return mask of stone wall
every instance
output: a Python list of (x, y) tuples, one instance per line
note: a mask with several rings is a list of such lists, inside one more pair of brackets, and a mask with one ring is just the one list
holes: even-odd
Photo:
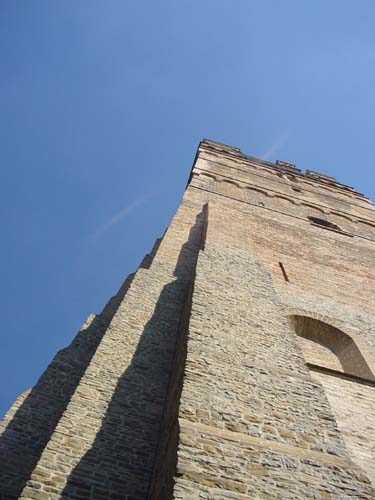
[[(270, 277), (252, 253), (207, 243), (199, 257), (193, 296), (188, 338), (187, 360), (179, 416), (181, 430), (175, 491), (175, 498), (184, 499), (203, 498), (305, 499), (349, 498), (355, 490), (359, 498), (372, 498), (374, 493), (363, 473), (350, 460), (322, 386), (311, 378), (298, 345), (298, 341), (276, 297)], [(209, 214), (208, 239), (211, 233)]]
[(106, 329), (106, 322), (99, 316), (91, 315), (74, 340), (71, 346), (59, 352), (34, 387), (18, 398), (5, 417), (1, 425), (0, 448), (0, 500), (17, 500), (25, 484), (36, 464), (56, 425), (64, 411)]
[[(191, 212), (189, 221), (185, 218), (187, 230), (183, 244), (178, 246), (178, 254), (170, 251), (171, 262), (159, 258), (158, 251), (148, 269), (139, 268), (112, 319), (98, 347), (47, 444), (20, 497), (25, 500), (34, 499), (43, 500), (99, 498), (114, 499), (147, 498), (159, 454), (163, 417), (166, 410), (176, 350), (180, 336), (182, 315), (191, 287), (196, 259), (205, 222), (203, 214)], [(170, 454), (176, 453), (176, 441)], [(165, 242), (160, 245), (160, 251), (167, 246)], [(181, 217), (184, 212), (183, 206), (177, 217)], [(169, 471), (170, 479), (174, 471)]]
[[(303, 346), (289, 318), (294, 315), (313, 318), (341, 331), (350, 338), (366, 364), (365, 376), (375, 374), (375, 271), (373, 266), (375, 237), (375, 209), (371, 202), (353, 189), (323, 175), (302, 172), (287, 164), (275, 165), (243, 155), (238, 149), (206, 141), (200, 146), (183, 200), (166, 232), (102, 312), (79, 333), (71, 347), (59, 353), (35, 387), (20, 397), (6, 417), (0, 442), (0, 499), (9, 500), (147, 500), (301, 499), (334, 500), (375, 498), (369, 478), (374, 480), (374, 388), (371, 383), (345, 378), (345, 374), (310, 370), (303, 355)], [(315, 346), (307, 348), (315, 363), (342, 373), (346, 367)], [(331, 229), (312, 221), (309, 217), (331, 223)]]
[(324, 389), (334, 413), (339, 428), (342, 434), (350, 456), (359, 465), (367, 472), (368, 476), (375, 486), (375, 429), (372, 419), (372, 413), (371, 409), (375, 409), (375, 386), (367, 384), (362, 382), (358, 382), (333, 375), (320, 372), (311, 372), (312, 378), (320, 382)]

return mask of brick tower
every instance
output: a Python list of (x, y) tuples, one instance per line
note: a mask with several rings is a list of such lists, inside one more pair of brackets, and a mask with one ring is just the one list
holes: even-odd
[(0, 499), (5, 500), (147, 500), (275, 500), (375, 499), (375, 291), (375, 207), (367, 198), (331, 177), (312, 171), (302, 172), (292, 164), (279, 161), (274, 164), (244, 155), (239, 149), (207, 140), (200, 144), (184, 197), (167, 231), (100, 314), (90, 316), (70, 346), (59, 352), (35, 386), (18, 398), (4, 419), (0, 444)]

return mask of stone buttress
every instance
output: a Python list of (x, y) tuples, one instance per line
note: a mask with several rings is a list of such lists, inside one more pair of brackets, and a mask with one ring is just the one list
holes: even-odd
[[(304, 174), (292, 164), (281, 162), (274, 164), (243, 155), (239, 149), (205, 140), (200, 144), (184, 198), (165, 234), (99, 315), (91, 315), (70, 346), (59, 352), (35, 386), (19, 397), (4, 419), (0, 439), (0, 500), (232, 500), (373, 500), (375, 496), (375, 425), (373, 411), (375, 400), (375, 272), (373, 268), (375, 237), (375, 208), (367, 198), (328, 176), (311, 171)], [(363, 365), (346, 373), (334, 343), (314, 336), (313, 328), (324, 323), (321, 332), (333, 332), (346, 341)], [(344, 353), (346, 367), (349, 350)]]

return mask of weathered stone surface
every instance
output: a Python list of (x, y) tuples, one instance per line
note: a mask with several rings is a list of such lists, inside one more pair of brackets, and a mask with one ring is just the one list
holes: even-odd
[(246, 156), (237, 149), (205, 140), (200, 146), (183, 200), (166, 232), (99, 316), (91, 316), (69, 348), (59, 353), (34, 388), (20, 396), (4, 420), (0, 446), (0, 500), (198, 500), (303, 500), (375, 499), (375, 459), (375, 267), (375, 207), (367, 198), (329, 177), (312, 172), (304, 174), (285, 161), (275, 165)]

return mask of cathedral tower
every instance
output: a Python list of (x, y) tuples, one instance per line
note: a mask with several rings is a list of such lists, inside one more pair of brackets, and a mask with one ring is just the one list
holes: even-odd
[(243, 154), (239, 149), (205, 139), (199, 146), (183, 200), (165, 234), (99, 315), (90, 316), (69, 347), (59, 352), (35, 386), (18, 398), (4, 419), (0, 441), (0, 499), (5, 500), (230, 500), (304, 500), (375, 499), (375, 207), (366, 197), (329, 176), (312, 171), (303, 172), (288, 162), (269, 163)]

